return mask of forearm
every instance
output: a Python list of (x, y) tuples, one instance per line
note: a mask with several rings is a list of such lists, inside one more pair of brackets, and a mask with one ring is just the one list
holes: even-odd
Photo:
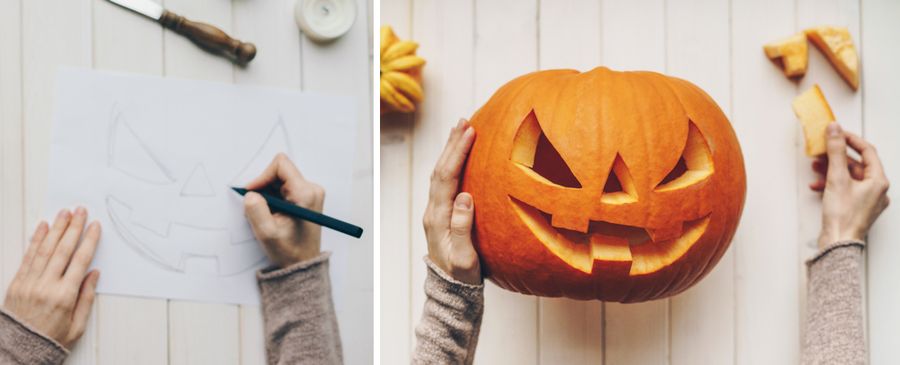
[(342, 364), (342, 349), (332, 296), (328, 262), (329, 254), (324, 252), (317, 258), (299, 263), (283, 269), (259, 272), (258, 279), (261, 293), (267, 356), (268, 364)]
[(864, 246), (860, 241), (842, 241), (828, 246), (815, 257), (807, 262), (808, 268), (808, 298), (805, 341), (803, 351), (803, 364), (865, 364), (867, 359), (862, 304), (861, 259)]
[(471, 364), (474, 358), (484, 307), (484, 285), (470, 285), (455, 280), (435, 266), (427, 257), (428, 275), (425, 283), (426, 301), (422, 319), (416, 330), (417, 343), (412, 363), (417, 364)]
[(39, 333), (20, 321), (2, 309), (0, 313), (0, 364), (62, 364), (68, 354), (68, 350), (55, 341)]

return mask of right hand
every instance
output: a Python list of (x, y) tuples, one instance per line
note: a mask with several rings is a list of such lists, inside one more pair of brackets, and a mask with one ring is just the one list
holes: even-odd
[(474, 203), (471, 195), (465, 192), (457, 194), (460, 176), (462, 169), (475, 138), (474, 130), (465, 119), (461, 119), (456, 127), (451, 130), (450, 136), (432, 174), (431, 179), (428, 204), (423, 219), (423, 223), (428, 244), (428, 253), (430, 260), (445, 272), (455, 279), (465, 283), (476, 285), (482, 283), (482, 278), (479, 260), (471, 239), (474, 214)]
[[(822, 229), (818, 242), (820, 249), (840, 240), (864, 240), (871, 226), (881, 213), (889, 204), (887, 193), (889, 184), (874, 146), (852, 133), (842, 131), (838, 123), (830, 123), (827, 132), (827, 157), (814, 162), (813, 169), (820, 174), (820, 179), (809, 185), (814, 191), (823, 191), (823, 214)], [(862, 161), (858, 161), (847, 155), (848, 146), (860, 154)]]
[[(263, 197), (256, 192), (248, 192), (244, 198), (245, 212), (255, 236), (262, 243), (264, 250), (271, 262), (281, 269), (300, 262), (315, 258), (320, 254), (321, 238), (321, 226), (310, 222), (279, 213), (272, 213)], [(267, 190), (274, 191), (284, 199), (299, 206), (319, 212), (323, 210), (325, 191), (321, 186), (306, 180), (296, 167), (285, 154), (279, 153), (261, 175), (248, 184), (246, 188), (250, 190)]]
[(87, 272), (100, 238), (100, 224), (94, 221), (84, 230), (88, 212), (83, 208), (77, 208), (74, 214), (66, 210), (60, 211), (51, 228), (45, 221), (39, 224), (26, 251), (21, 265), (7, 291), (4, 308), (18, 319), (42, 334), (69, 348), (81, 337), (85, 330), (95, 296), (95, 291), (99, 275), (98, 270)]

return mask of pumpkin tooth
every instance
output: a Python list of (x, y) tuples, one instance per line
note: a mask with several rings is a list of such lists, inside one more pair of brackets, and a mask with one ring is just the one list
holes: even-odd
[(682, 235), (683, 226), (683, 222), (678, 222), (664, 227), (658, 228), (647, 228), (646, 230), (652, 241), (656, 243), (678, 238)]

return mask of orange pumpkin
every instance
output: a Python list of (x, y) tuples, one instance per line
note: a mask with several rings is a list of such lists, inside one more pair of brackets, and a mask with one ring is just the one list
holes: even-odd
[(549, 70), (524, 75), (501, 87), (470, 120), (477, 133), (463, 179), (462, 190), (472, 194), (476, 206), (474, 239), (486, 276), (501, 287), (526, 294), (623, 302), (638, 302), (671, 296), (683, 291), (705, 276), (727, 250), (741, 215), (746, 187), (744, 164), (737, 138), (726, 116), (706, 93), (688, 81), (651, 72), (616, 72), (602, 67), (583, 73), (572, 70)]

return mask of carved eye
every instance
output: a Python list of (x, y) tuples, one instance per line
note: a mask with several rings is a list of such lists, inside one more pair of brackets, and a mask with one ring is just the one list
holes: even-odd
[(557, 186), (569, 188), (581, 188), (582, 186), (563, 159), (544, 134), (533, 111), (524, 120), (518, 130), (514, 139), (511, 159), (519, 167), (534, 178)]
[(713, 162), (711, 152), (707, 142), (694, 123), (690, 122), (686, 145), (681, 157), (675, 166), (657, 186), (655, 190), (659, 192), (680, 189), (692, 185), (701, 181), (713, 173)]
[(134, 178), (149, 184), (160, 185), (170, 184), (175, 181), (171, 174), (138, 136), (118, 109), (114, 107), (111, 116), (112, 120), (109, 131), (108, 162), (110, 167)]

